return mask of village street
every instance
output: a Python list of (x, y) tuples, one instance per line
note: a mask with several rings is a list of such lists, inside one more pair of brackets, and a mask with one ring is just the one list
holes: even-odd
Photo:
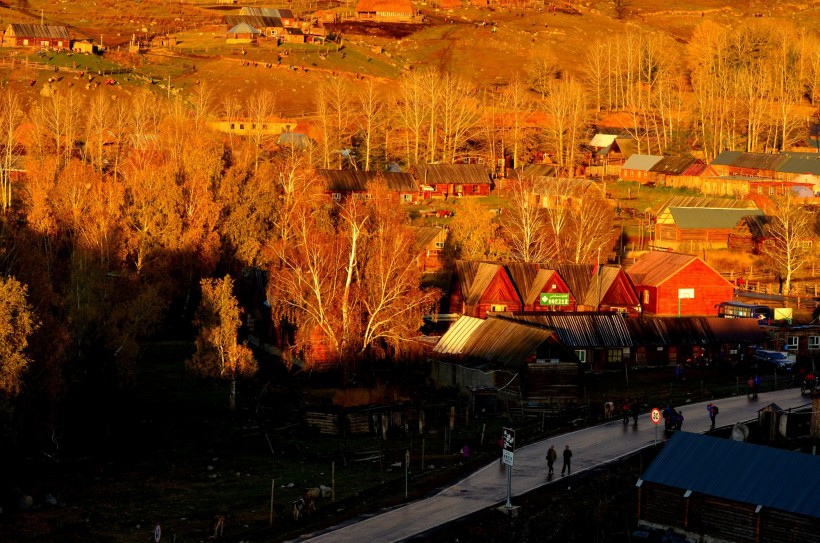
[[(365, 519), (357, 518), (347, 525), (334, 527), (321, 533), (304, 534), (297, 541), (345, 543), (377, 542), (384, 543), (405, 540), (440, 525), (494, 505), (503, 505), (506, 501), (507, 470), (497, 462), (493, 462), (435, 496), (414, 502)], [(638, 426), (624, 426), (620, 419), (558, 436), (515, 450), (512, 480), (512, 504), (515, 505), (515, 497), (545, 485), (559, 482), (570, 485), (573, 477), (561, 477), (561, 453), (567, 444), (573, 452), (572, 474), (590, 470), (654, 444), (656, 435), (659, 441), (663, 439), (663, 421), (657, 427), (651, 422), (649, 412), (640, 416)], [(761, 393), (757, 400), (749, 400), (745, 395), (714, 401), (720, 410), (716, 420), (716, 428), (732, 426), (736, 422), (756, 420), (758, 410), (773, 402), (784, 409), (795, 408), (809, 404), (809, 400), (801, 396), (799, 389), (788, 389), (769, 393)], [(678, 407), (685, 417), (683, 431), (703, 433), (709, 430), (710, 423), (705, 402)], [(548, 479), (545, 458), (546, 450), (554, 444), (559, 456), (554, 475)]]

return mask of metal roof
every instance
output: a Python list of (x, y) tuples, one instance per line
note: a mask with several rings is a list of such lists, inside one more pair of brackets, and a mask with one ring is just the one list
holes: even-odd
[(669, 210), (677, 227), (684, 229), (694, 229), (713, 228), (718, 229), (735, 228), (745, 216), (753, 216), (764, 215), (763, 211), (758, 209), (725, 209), (703, 208), (670, 207)]
[(760, 327), (756, 319), (728, 319), (716, 317), (650, 317), (625, 318), (625, 324), (633, 344), (647, 346), (698, 345), (710, 345), (722, 343), (743, 343), (754, 344), (766, 338), (766, 331)]
[(681, 253), (661, 251), (650, 251), (636, 260), (626, 271), (628, 275), (636, 286), (658, 286), (690, 264), (699, 258), (694, 255)]
[(713, 335), (716, 342), (735, 343), (758, 343), (765, 339), (767, 335), (766, 330), (759, 325), (757, 318), (731, 318), (707, 317), (706, 322)]
[(668, 156), (663, 158), (651, 167), (650, 171), (657, 173), (676, 175), (680, 175), (693, 164), (694, 164), (698, 161), (691, 157), (674, 157)]
[(764, 153), (741, 153), (731, 164), (732, 167), (765, 170), (776, 170), (778, 165), (786, 161), (788, 157), (784, 155)]
[(280, 18), (293, 18), (292, 10), (288, 9), (267, 8), (259, 7), (242, 7), (238, 15), (245, 16)]
[(725, 198), (721, 198), (698, 196), (673, 196), (659, 207), (659, 213), (670, 207), (689, 208), (709, 208), (732, 209), (740, 208), (745, 209), (756, 209), (757, 207), (753, 201)]
[(650, 155), (636, 154), (632, 154), (624, 163), (621, 167), (621, 169), (645, 171), (649, 171), (652, 167), (663, 159), (663, 156)]
[(446, 354), (461, 354), (466, 343), (473, 331), (479, 327), (485, 320), (469, 316), (461, 316), (456, 322), (451, 325), (447, 331), (440, 339), (434, 348), (434, 352)]
[(234, 15), (225, 16), (226, 23), (231, 26), (235, 26), (244, 23), (254, 28), (262, 28), (283, 27), (282, 20), (278, 18), (258, 16)]
[(711, 165), (729, 166), (733, 164), (735, 160), (737, 160), (740, 155), (743, 154), (741, 151), (722, 151), (711, 163)]
[(619, 313), (557, 312), (543, 313), (539, 312), (522, 314), (498, 313), (496, 317), (518, 322), (536, 325), (554, 331), (564, 346), (571, 348), (617, 348), (634, 346), (623, 316)]
[(482, 295), (485, 291), (498, 272), (506, 273), (500, 264), (472, 261), (456, 261), (456, 273), (461, 285), (464, 302), (468, 307), (478, 304)]
[(416, 167), (418, 181), (426, 185), (445, 184), (490, 184), (490, 176), (488, 171), (485, 166), (477, 164), (423, 164)]
[(589, 146), (603, 148), (611, 146), (614, 141), (618, 138), (618, 134), (606, 134), (596, 133), (593, 137), (591, 141), (589, 142)]
[(809, 174), (820, 175), (820, 157), (814, 156), (810, 157), (800, 156), (789, 156), (786, 160), (778, 165), (777, 171), (783, 173)]
[(317, 173), (327, 180), (326, 190), (342, 192), (366, 191), (369, 184), (375, 182), (379, 178), (384, 179), (390, 191), (397, 192), (418, 192), (419, 188), (413, 176), (409, 173), (393, 172), (384, 172), (353, 170), (318, 169)]
[(676, 432), (641, 477), (643, 481), (680, 489), (682, 493), (689, 490), (706, 495), (816, 518), (820, 518), (820, 456), (811, 455), (687, 432)]
[(533, 177), (531, 178), (544, 177), (554, 177), (556, 172), (555, 167), (549, 164), (528, 164), (516, 169), (512, 169), (508, 171), (508, 177), (517, 179), (520, 178), (526, 178)]
[(22, 38), (26, 37), (52, 39), (71, 39), (66, 26), (45, 25), (12, 23), (7, 29), (8, 34), (17, 38)]
[(261, 34), (261, 32), (257, 29), (244, 22), (243, 22), (236, 25), (227, 31), (227, 34)]

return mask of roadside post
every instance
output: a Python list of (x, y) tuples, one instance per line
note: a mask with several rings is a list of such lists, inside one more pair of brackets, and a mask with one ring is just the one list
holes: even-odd
[(502, 459), (502, 463), (508, 466), (507, 473), (507, 498), (505, 507), (508, 509), (512, 509), (511, 498), (511, 487), (512, 469), (514, 461), (515, 430), (508, 428), (503, 428), (502, 431), (503, 444)]
[(661, 414), (659, 408), (653, 408), (651, 411), (651, 419), (655, 427), (655, 433), (654, 444), (657, 445), (657, 439), (658, 425), (661, 418)]

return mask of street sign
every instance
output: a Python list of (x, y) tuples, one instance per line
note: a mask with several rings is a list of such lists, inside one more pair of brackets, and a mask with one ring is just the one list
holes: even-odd
[(161, 540), (161, 528), (159, 524), (158, 523), (155, 527), (154, 532), (154, 539), (155, 543), (159, 543)]
[(513, 467), (514, 446), (515, 440), (515, 432), (513, 429), (503, 428), (502, 433), (503, 444), (502, 459), (503, 464)]
[(539, 299), (540, 301), (540, 305), (545, 306), (551, 305), (560, 306), (565, 306), (570, 304), (569, 293), (541, 293)]
[(651, 411), (651, 419), (653, 423), (657, 425), (660, 422), (661, 418), (661, 413), (659, 409), (654, 407)]

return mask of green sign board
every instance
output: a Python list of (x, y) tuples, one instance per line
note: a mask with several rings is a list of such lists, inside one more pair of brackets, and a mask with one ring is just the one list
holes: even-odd
[(561, 306), (565, 306), (570, 304), (569, 293), (540, 293), (540, 305), (545, 306), (550, 305)]

